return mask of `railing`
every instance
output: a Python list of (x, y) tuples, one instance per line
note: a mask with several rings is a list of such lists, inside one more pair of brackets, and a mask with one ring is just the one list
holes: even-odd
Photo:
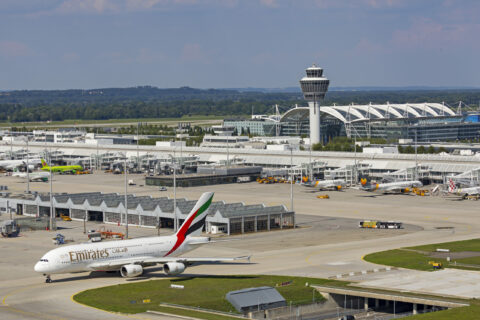
[(175, 308), (192, 310), (202, 312), (216, 314), (232, 317), (244, 319), (248, 319), (249, 318), (245, 316), (237, 313), (220, 311), (198, 307), (181, 305), (169, 303), (161, 303), (160, 306), (169, 307)]

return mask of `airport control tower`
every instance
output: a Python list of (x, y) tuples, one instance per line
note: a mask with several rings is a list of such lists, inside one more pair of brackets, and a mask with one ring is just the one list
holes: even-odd
[(328, 89), (329, 84), (329, 80), (323, 76), (323, 69), (313, 64), (312, 66), (306, 69), (306, 76), (301, 79), (300, 82), (301, 87), (305, 100), (307, 100), (309, 105), (310, 133), (310, 140), (311, 144), (315, 144), (321, 142), (321, 128), (320, 107), (319, 102), (323, 100)]

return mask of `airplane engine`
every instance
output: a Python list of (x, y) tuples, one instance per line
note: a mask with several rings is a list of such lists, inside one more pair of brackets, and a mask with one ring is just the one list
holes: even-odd
[(141, 265), (129, 264), (130, 265), (125, 265), (120, 269), (120, 273), (122, 277), (135, 277), (140, 275), (143, 273), (143, 269)]
[(164, 272), (168, 275), (177, 275), (183, 272), (186, 268), (185, 264), (178, 262), (170, 262), (164, 264), (163, 267)]

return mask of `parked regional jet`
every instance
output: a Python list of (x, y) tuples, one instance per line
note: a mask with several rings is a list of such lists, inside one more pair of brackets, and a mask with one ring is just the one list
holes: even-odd
[[(30, 181), (40, 181), (45, 182), (49, 180), (50, 174), (49, 172), (32, 172), (28, 174), (28, 177)], [(27, 173), (25, 172), (20, 172), (16, 171), (11, 175), (13, 176), (22, 178), (27, 179)]]
[[(2, 168), (6, 170), (12, 170), (16, 169), (20, 167), (26, 167), (28, 161), (24, 160), (1, 160), (0, 163), (0, 168)], [(29, 159), (29, 169), (32, 170), (36, 167), (34, 166), (40, 164), (40, 159)]]
[(345, 180), (341, 179), (337, 179), (333, 180), (318, 180), (310, 182), (305, 183), (301, 184), (306, 187), (313, 188), (317, 188), (320, 190), (329, 190), (333, 189), (339, 191), (346, 186), (346, 184)]
[(479, 195), (480, 193), (480, 186), (464, 188), (458, 188), (455, 183), (452, 179), (449, 179), (448, 188), (448, 193), (459, 195), (463, 198), (465, 199), (467, 196), (472, 195)]
[(42, 166), (41, 170), (46, 171), (65, 173), (69, 172), (70, 173), (75, 173), (84, 169), (81, 165), (76, 165), (56, 166), (52, 166), (50, 167), (44, 159), (41, 159)]
[(52, 274), (70, 273), (92, 271), (120, 271), (121, 277), (135, 277), (141, 275), (145, 267), (163, 264), (163, 270), (168, 275), (177, 275), (181, 273), (189, 266), (195, 264), (232, 261), (251, 258), (249, 257), (223, 258), (193, 258), (179, 257), (184, 253), (195, 249), (201, 245), (209, 243), (209, 237), (199, 237), (205, 223), (208, 208), (212, 201), (213, 193), (207, 192), (202, 195), (177, 232), (173, 236), (151, 237), (128, 240), (71, 245), (54, 249), (46, 253), (35, 266), (34, 270), (46, 276), (46, 282), (50, 283)]
[(361, 186), (360, 190), (369, 191), (375, 191), (377, 190), (385, 192), (383, 193), (396, 192), (407, 193), (413, 188), (418, 188), (424, 186), (421, 182), (417, 180), (405, 181), (392, 182), (386, 183), (380, 183), (373, 184), (369, 182), (366, 178), (361, 178)]

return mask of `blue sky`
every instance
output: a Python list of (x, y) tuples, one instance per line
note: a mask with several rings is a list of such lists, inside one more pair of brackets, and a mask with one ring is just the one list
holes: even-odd
[(333, 86), (480, 86), (480, 1), (473, 0), (6, 0), (0, 0), (0, 90), (13, 89), (48, 89), (122, 87), (145, 85), (164, 87), (190, 86), (200, 88), (262, 87), (268, 88), (297, 86), (305, 68), (314, 62), (323, 67)]

